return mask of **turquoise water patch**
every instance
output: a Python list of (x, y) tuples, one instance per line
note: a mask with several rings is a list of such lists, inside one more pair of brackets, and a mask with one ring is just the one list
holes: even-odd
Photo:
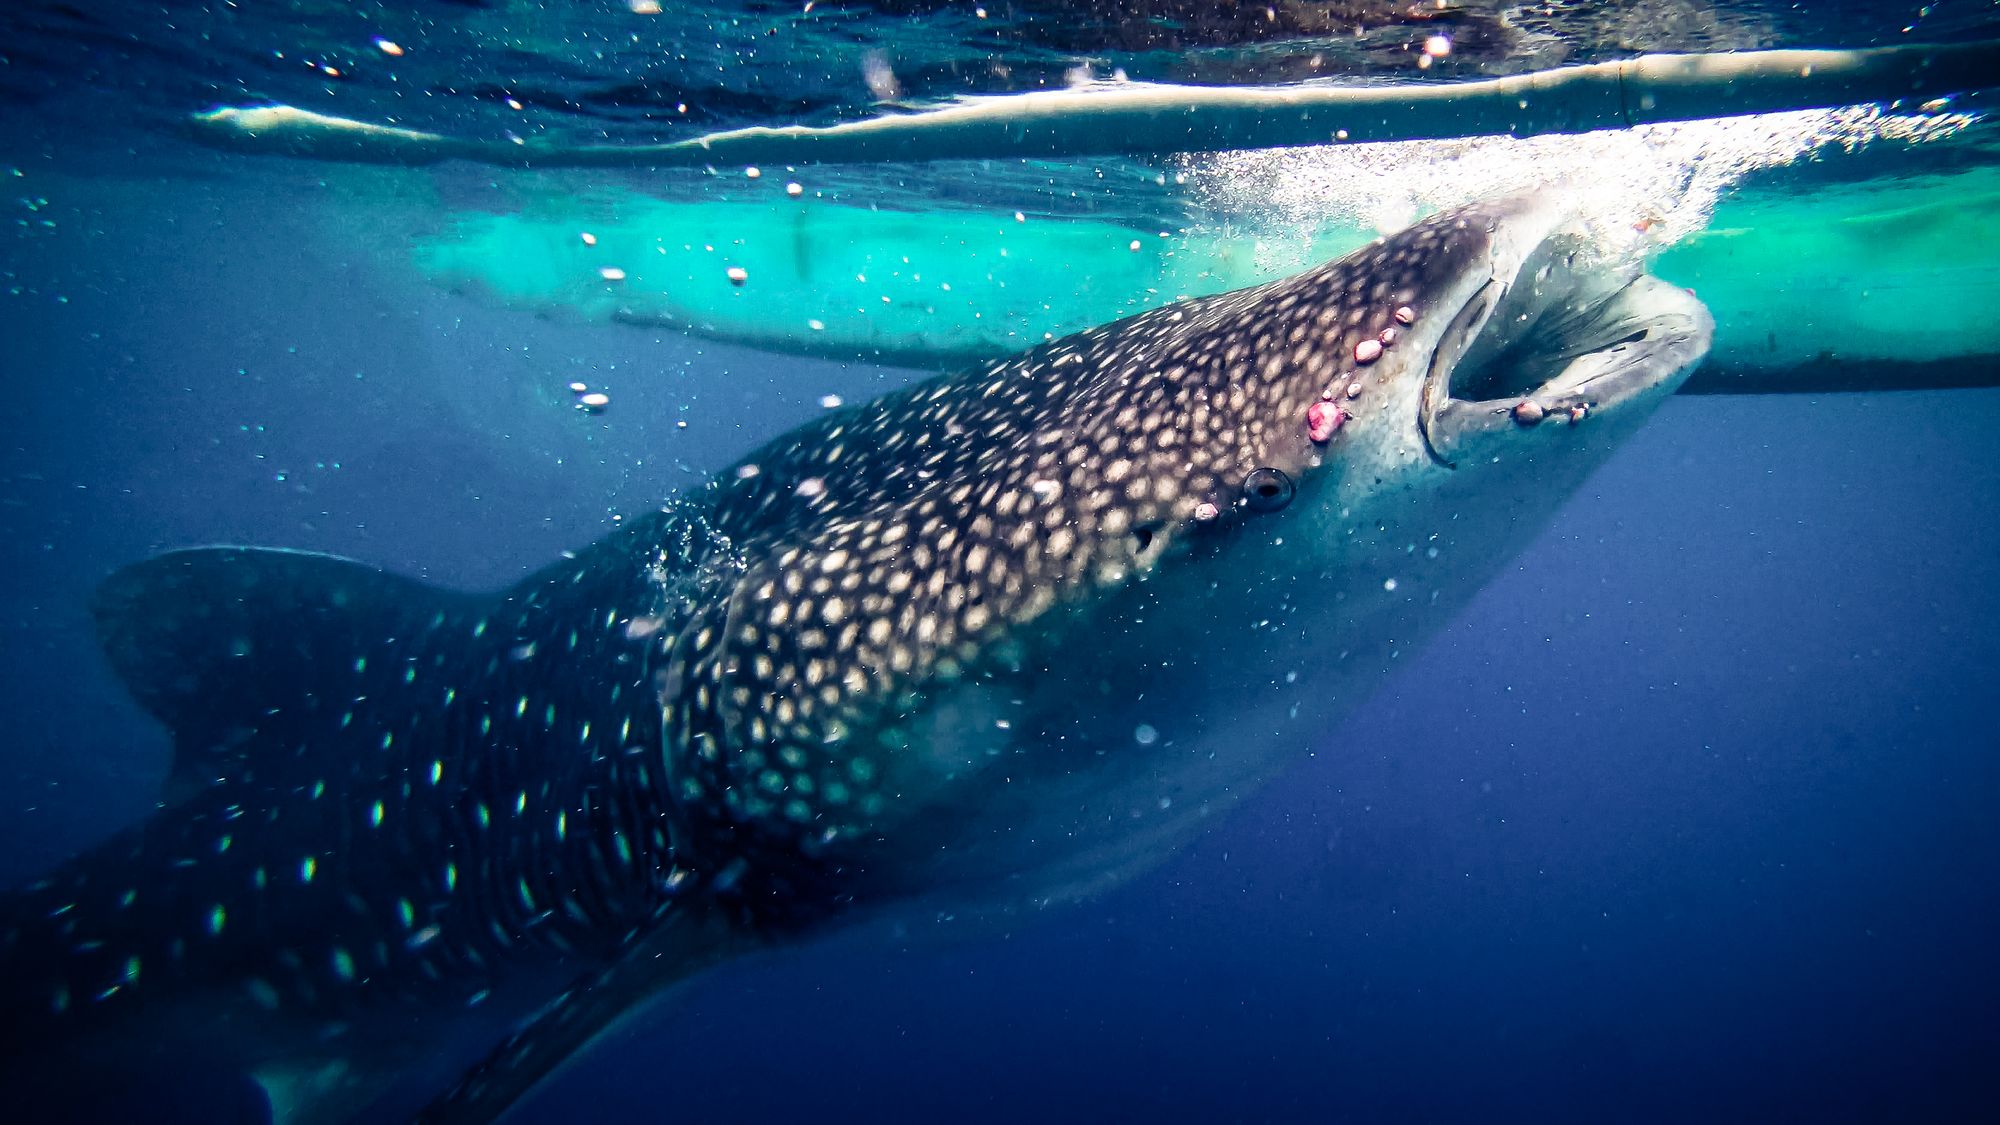
[(1809, 194), (1747, 192), (1718, 208), (1710, 227), (1661, 255), (1654, 268), (1663, 277), (1694, 289), (1716, 314), (1715, 357), (1735, 365), (1790, 367), (1821, 360), (1926, 362), (2000, 352), (2000, 322), (1990, 312), (2000, 304), (2000, 260), (1993, 252), (1992, 216), (2000, 202), (2000, 171), (1982, 167), (1951, 175), (1827, 188)]
[(862, 208), (816, 201), (675, 203), (629, 195), (588, 218), (574, 215), (467, 215), (452, 222), (416, 250), (417, 265), (432, 281), (488, 295), (510, 306), (608, 321), (672, 325), (695, 333), (776, 351), (931, 366), (1003, 354), (1185, 295), (1231, 288), (1261, 279), (1252, 255), (1226, 242), (1197, 242), (1118, 224), (951, 210), (928, 213)]
[[(959, 210), (920, 212), (865, 208), (802, 197), (769, 202), (678, 203), (625, 194), (572, 215), (546, 206), (531, 214), (464, 214), (418, 245), (416, 263), (429, 279), (519, 308), (603, 321), (673, 326), (700, 335), (779, 352), (937, 368), (992, 357), (1176, 299), (1254, 284), (1347, 252), (1375, 235), (1355, 225), (1330, 224), (1303, 240), (1233, 229), (1147, 230), (1110, 222)], [(1748, 189), (1719, 205), (1708, 228), (1662, 253), (1655, 267), (1661, 276), (1696, 290), (1717, 316), (1716, 363), (1734, 368), (1789, 370), (1825, 360), (1921, 362), (2000, 352), (2000, 323), (1983, 313), (2000, 301), (2000, 264), (1990, 252), (1990, 215), (2000, 195), (2000, 173), (1982, 168), (1953, 175), (1837, 186), (1807, 194)]]

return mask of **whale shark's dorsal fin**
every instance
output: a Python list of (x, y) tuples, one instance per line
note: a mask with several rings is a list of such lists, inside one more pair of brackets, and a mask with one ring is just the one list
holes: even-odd
[(335, 726), (351, 700), (327, 697), (330, 686), (351, 679), (370, 655), (422, 631), (438, 630), (476, 611), (483, 598), (439, 589), (344, 558), (304, 552), (238, 547), (180, 550), (119, 570), (99, 588), (92, 607), (101, 643), (115, 671), (140, 703), (172, 731), (175, 747), (166, 790), (170, 804), (247, 768), (283, 772), (299, 764), (272, 735), (275, 728), (300, 728), (325, 711), (324, 723)]
[[(495, 593), (455, 593), (334, 556), (241, 547), (184, 549), (116, 572), (91, 606), (110, 666), (174, 739), (166, 811), (7, 899), (11, 915), (34, 923), (0, 931), (0, 952), (37, 969), (0, 980), (0, 1070), (32, 1057), (118, 1066), (135, 1051), (124, 1029), (209, 1075), (251, 1077), (281, 1125), (323, 1125), (373, 1113), (404, 1117), (484, 1056), (460, 1097), (494, 1112), (635, 1003), (737, 946), (712, 935), (708, 917), (679, 918), (702, 875), (685, 869), (657, 795), (670, 781), (660, 760), (662, 675), (685, 622), (717, 601), (738, 563), (701, 506), (676, 503)], [(91, 1080), (81, 1070), (48, 1077), (29, 1066), (14, 1077), (58, 1100)], [(197, 1011), (206, 1031), (182, 1044), (172, 1036)], [(644, 981), (644, 991), (592, 986), (599, 981)], [(559, 1002), (537, 992), (572, 981)], [(502, 1055), (485, 1048), (511, 1031)]]

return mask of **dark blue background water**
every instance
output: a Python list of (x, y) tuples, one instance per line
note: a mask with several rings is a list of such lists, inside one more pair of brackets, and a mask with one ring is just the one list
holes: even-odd
[[(952, 945), (848, 941), (714, 974), (661, 1021), (588, 1058), (530, 1107), (524, 1119), (1089, 1121), (1952, 1119), (1991, 1103), (2000, 1050), (2000, 820), (2000, 650), (1999, 393), (1675, 400), (1358, 720), (1326, 733), (1318, 756), (1157, 871), (1096, 902)], [(218, 161), (213, 181), (70, 181), (0, 152), (9, 227), (0, 246), (0, 367), (7, 393), (0, 467), (1, 874), (10, 882), (146, 811), (164, 765), (165, 739), (126, 699), (94, 652), (84, 602), (106, 571), (166, 547), (224, 540), (337, 551), (455, 584), (502, 584), (816, 409), (822, 393), (861, 397), (892, 377), (615, 328), (576, 328), (488, 310), (402, 281), (316, 213), (315, 169)], [(595, 420), (566, 407), (571, 378), (608, 387), (614, 408)]]

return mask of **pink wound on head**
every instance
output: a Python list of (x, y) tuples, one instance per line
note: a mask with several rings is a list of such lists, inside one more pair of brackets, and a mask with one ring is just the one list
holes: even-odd
[(1316, 443), (1326, 443), (1347, 419), (1347, 415), (1342, 408), (1332, 403), (1321, 401), (1313, 403), (1308, 409), (1306, 417), (1309, 439)]

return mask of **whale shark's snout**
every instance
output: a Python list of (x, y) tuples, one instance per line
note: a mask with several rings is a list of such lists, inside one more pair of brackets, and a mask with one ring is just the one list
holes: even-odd
[(1431, 350), (1416, 421), (1427, 452), (1439, 463), (1454, 467), (1466, 458), (1537, 439), (1530, 431), (1602, 421), (1618, 412), (1641, 415), (1678, 387), (1707, 354), (1713, 334), (1713, 318), (1691, 293), (1642, 273), (1642, 263), (1628, 247), (1604, 237), (1560, 191), (1508, 197), (1462, 212), (1454, 222), (1487, 225), (1487, 253), (1469, 267), (1434, 314), (1451, 316)]

